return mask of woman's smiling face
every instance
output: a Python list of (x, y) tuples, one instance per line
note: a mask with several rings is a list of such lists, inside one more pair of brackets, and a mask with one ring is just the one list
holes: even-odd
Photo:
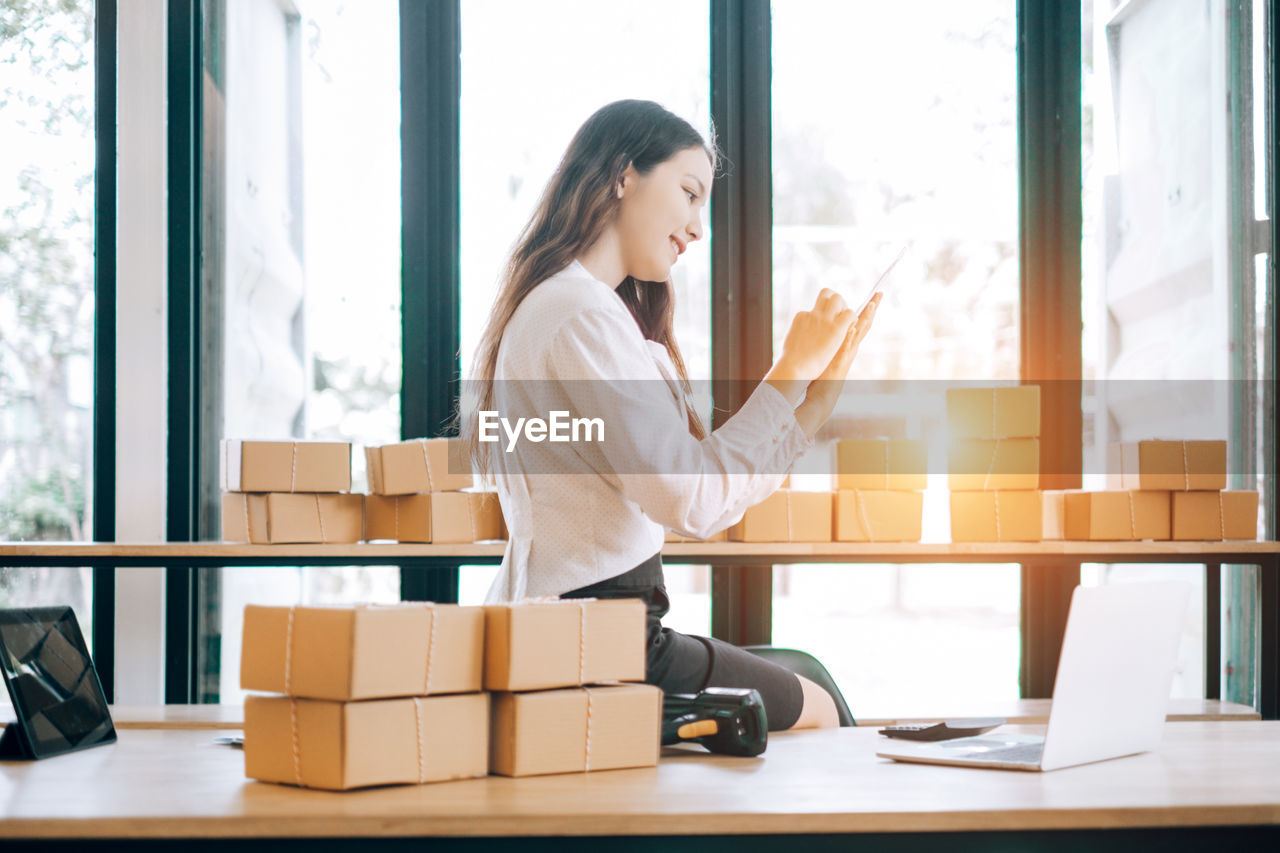
[(622, 261), (626, 274), (642, 281), (667, 281), (671, 268), (690, 242), (703, 236), (702, 213), (707, 203), (712, 181), (712, 166), (707, 154), (701, 147), (690, 147), (681, 150), (645, 175), (640, 175), (632, 166), (628, 166), (620, 186), (621, 199), (616, 225)]

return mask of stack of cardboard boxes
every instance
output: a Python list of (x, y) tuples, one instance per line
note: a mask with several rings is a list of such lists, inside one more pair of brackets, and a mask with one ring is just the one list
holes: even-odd
[(271, 696), (251, 695), (245, 701), (245, 764), (248, 778), (333, 790), (399, 783), (420, 783), (481, 776), (488, 774), (489, 701), (482, 688), (484, 613), (482, 608), (412, 603), (386, 606), (328, 607), (281, 607), (247, 606), (245, 610), (241, 678), (242, 688), (279, 694)]
[(1256, 491), (1226, 490), (1226, 441), (1217, 440), (1152, 440), (1113, 444), (1108, 449), (1107, 490), (1046, 492), (1045, 537), (1072, 540), (1215, 540), (1256, 538), (1259, 495)]
[(349, 443), (309, 441), (256, 441), (224, 440), (221, 445), (222, 527), (223, 540), (259, 544), (290, 543), (355, 543), (363, 537), (363, 495), (351, 493), (351, 447)]
[(645, 606), (641, 600), (542, 600), (484, 608), (429, 604), (340, 607), (246, 607), (240, 681), (243, 688), (277, 695), (250, 695), (245, 702), (245, 767), (248, 778), (333, 790), (399, 783), (421, 783), (496, 774), (518, 776), (652, 766), (658, 762), (662, 697), (660, 689), (642, 683), (645, 668)]
[(646, 606), (640, 599), (567, 599), (486, 607), (484, 686), (492, 694), (491, 772), (499, 775), (520, 776), (651, 766), (657, 764), (662, 703), (661, 689), (642, 683), (645, 673)]
[(366, 502), (365, 538), (424, 543), (469, 543), (505, 538), (501, 509), (495, 492), (476, 490), (463, 443), (456, 438), (431, 438), (365, 448), (370, 489)]
[(839, 541), (862, 542), (919, 542), (922, 531), (923, 491), (927, 485), (927, 446), (924, 441), (899, 439), (842, 439), (836, 444), (835, 540)]
[(946, 397), (947, 422), (951, 440), (948, 459), (952, 542), (1035, 541), (1042, 539), (1043, 503), (1039, 485), (1040, 398), (1038, 385), (1012, 387), (948, 389)]

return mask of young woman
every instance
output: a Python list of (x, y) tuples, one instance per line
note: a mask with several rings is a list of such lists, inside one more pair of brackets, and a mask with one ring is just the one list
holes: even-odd
[[(777, 487), (830, 414), (860, 341), (871, 325), (878, 298), (857, 319), (838, 294), (824, 288), (813, 308), (795, 316), (776, 363), (736, 414), (709, 435), (689, 403), (690, 385), (672, 329), (675, 297), (669, 271), (690, 243), (704, 236), (702, 219), (716, 166), (716, 153), (690, 124), (652, 102), (627, 100), (601, 107), (577, 132), (512, 252), (478, 349), (463, 427), (477, 467), (494, 480), (509, 531), (509, 546), (488, 598), (496, 603), (534, 596), (643, 598), (648, 606), (647, 681), (669, 692), (694, 692), (705, 686), (750, 687), (761, 692), (771, 729), (838, 724), (833, 699), (814, 683), (723, 641), (684, 635), (660, 626), (669, 606), (659, 557), (666, 527), (701, 539), (727, 527)], [(591, 441), (591, 429), (566, 444), (519, 433), (480, 430), (479, 412), (496, 412), (511, 423), (524, 416), (546, 419), (558, 411), (600, 421), (599, 441)]]

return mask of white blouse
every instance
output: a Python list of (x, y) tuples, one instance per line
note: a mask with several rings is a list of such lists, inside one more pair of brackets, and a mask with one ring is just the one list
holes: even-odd
[(513, 425), (520, 416), (550, 420), (555, 410), (602, 421), (604, 440), (588, 441), (587, 430), (570, 442), (533, 441), (526, 432), (512, 443), (504, 429), (497, 429), (498, 441), (486, 445), (510, 541), (486, 602), (499, 603), (535, 596), (557, 595), (622, 574), (661, 550), (665, 528), (702, 539), (738, 521), (745, 510), (777, 489), (799, 455), (812, 445), (796, 420), (792, 404), (770, 384), (761, 383), (735, 415), (701, 442), (689, 434), (683, 397), (674, 366), (662, 345), (646, 340), (621, 298), (576, 261), (535, 288), (516, 309), (499, 344), (493, 394), (497, 411)]

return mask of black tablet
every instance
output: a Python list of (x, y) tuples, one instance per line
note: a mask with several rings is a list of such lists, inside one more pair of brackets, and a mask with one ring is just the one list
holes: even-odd
[(6, 726), (0, 741), (0, 757), (41, 758), (116, 741), (116, 734), (99, 680), (71, 606), (0, 610), (0, 668), (18, 720)]

